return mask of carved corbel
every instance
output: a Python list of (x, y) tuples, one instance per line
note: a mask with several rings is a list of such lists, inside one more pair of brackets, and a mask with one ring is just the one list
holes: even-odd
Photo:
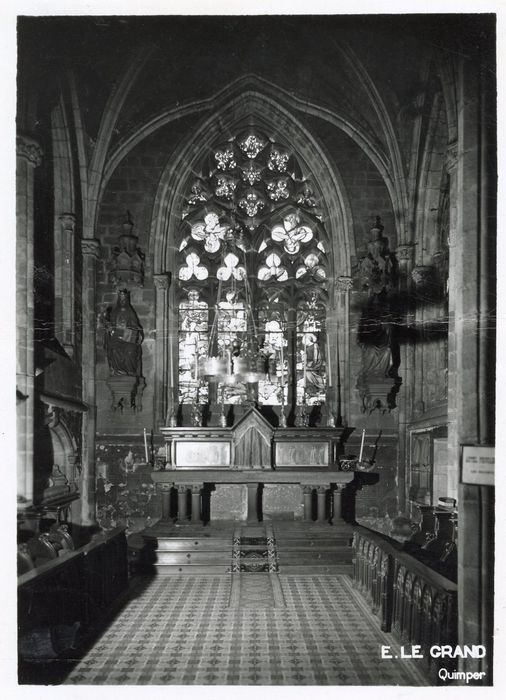
[(22, 135), (18, 135), (16, 139), (16, 150), (17, 156), (25, 159), (28, 163), (34, 167), (38, 167), (42, 161), (43, 151), (37, 141), (31, 137)]
[(424, 288), (434, 283), (435, 279), (435, 270), (433, 266), (424, 265), (420, 265), (415, 267), (412, 271), (411, 276), (416, 286)]
[(74, 213), (69, 213), (63, 212), (58, 218), (63, 232), (67, 232), (71, 234), (75, 234), (76, 222), (76, 217)]
[(157, 290), (164, 291), (168, 291), (172, 280), (172, 276), (171, 272), (163, 272), (165, 273), (154, 274), (153, 279), (154, 285)]
[(336, 288), (337, 292), (341, 293), (350, 292), (353, 287), (353, 278), (350, 276), (339, 276), (336, 281)]
[(100, 255), (100, 243), (97, 239), (93, 239), (81, 239), (81, 248), (83, 256), (89, 256), (98, 259)]

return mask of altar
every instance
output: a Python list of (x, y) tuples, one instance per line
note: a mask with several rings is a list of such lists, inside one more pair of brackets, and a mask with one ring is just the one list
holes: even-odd
[(165, 441), (165, 468), (152, 472), (151, 476), (162, 496), (162, 520), (198, 521), (231, 520), (255, 521), (267, 519), (299, 520), (329, 522), (354, 519), (354, 495), (360, 487), (378, 482), (378, 475), (367, 472), (342, 471), (339, 461), (344, 452), (344, 443), (354, 429), (341, 427), (275, 428), (253, 407), (233, 427), (164, 427), (160, 429)]

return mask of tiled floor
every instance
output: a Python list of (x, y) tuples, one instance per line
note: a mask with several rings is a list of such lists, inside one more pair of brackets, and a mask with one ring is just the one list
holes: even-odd
[(137, 592), (87, 655), (78, 663), (65, 682), (69, 684), (114, 685), (120, 684), (316, 685), (427, 685), (425, 677), (411, 660), (380, 659), (381, 644), (393, 644), (392, 638), (381, 631), (376, 619), (370, 615), (346, 576), (290, 575), (249, 573), (218, 576), (208, 575), (163, 576), (138, 582)]

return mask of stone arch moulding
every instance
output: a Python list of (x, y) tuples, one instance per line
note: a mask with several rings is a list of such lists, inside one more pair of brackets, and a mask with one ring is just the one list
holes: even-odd
[(269, 81), (254, 74), (248, 74), (233, 81), (211, 97), (189, 102), (183, 105), (165, 110), (156, 115), (149, 121), (136, 128), (122, 140), (110, 156), (105, 164), (99, 192), (99, 202), (109, 180), (118, 166), (133, 148), (144, 139), (162, 127), (174, 121), (194, 114), (210, 112), (219, 113), (225, 105), (249, 92), (253, 92), (263, 95), (279, 106), (283, 105), (292, 114), (300, 113), (315, 117), (331, 124), (345, 133), (367, 154), (383, 178), (393, 203), (397, 201), (395, 179), (391, 172), (391, 157), (378, 146), (363, 129), (360, 124), (335, 112), (330, 109), (301, 98)]
[(68, 428), (64, 419), (60, 416), (57, 424), (49, 427), (53, 450), (54, 463), (58, 465), (63, 471), (69, 482), (74, 482), (78, 475), (75, 471), (76, 469), (76, 460), (78, 456), (78, 448), (76, 440)]
[(415, 264), (424, 265), (431, 264), (431, 255), (437, 251), (431, 249), (430, 237), (436, 228), (446, 160), (447, 153), (448, 133), (446, 119), (442, 119), (443, 111), (446, 115), (442, 93), (436, 93), (432, 101), (429, 126), (424, 144), (421, 144), (422, 154), (418, 187), (418, 202), (416, 222), (416, 238), (419, 242)]
[(198, 127), (192, 131), (173, 156), (162, 174), (153, 207), (150, 238), (150, 252), (153, 256), (153, 266), (155, 275), (171, 269), (174, 262), (173, 236), (175, 228), (179, 223), (180, 207), (188, 180), (206, 155), (211, 144), (224, 140), (235, 131), (250, 126), (249, 120), (254, 119), (254, 126), (265, 131), (274, 138), (289, 143), (299, 161), (311, 175), (322, 193), (326, 219), (325, 226), (332, 242), (331, 267), (333, 276), (350, 275), (350, 259), (355, 253), (351, 209), (340, 174), (326, 156), (324, 146), (283, 106), (270, 97), (255, 91), (247, 91), (235, 97), (220, 110), (213, 112), (204, 118)]
[[(322, 145), (288, 110), (270, 97), (251, 90), (237, 96), (211, 115), (206, 115), (196, 129), (192, 129), (166, 167), (161, 177), (153, 208), (149, 245), (155, 276), (175, 274), (176, 243), (175, 235), (180, 223), (181, 206), (189, 180), (209, 151), (209, 147), (239, 130), (253, 125), (290, 146), (306, 174), (311, 177), (322, 194), (325, 223), (331, 244), (330, 256), (332, 278), (350, 275), (351, 257), (355, 253), (351, 210), (339, 172), (331, 164)], [(157, 294), (156, 313), (157, 334), (155, 344), (155, 414), (162, 420), (175, 400), (169, 391), (176, 384), (176, 337), (175, 290), (173, 286), (168, 292)], [(348, 317), (343, 315), (338, 321), (340, 331), (348, 338)], [(163, 338), (169, 338), (168, 349)]]

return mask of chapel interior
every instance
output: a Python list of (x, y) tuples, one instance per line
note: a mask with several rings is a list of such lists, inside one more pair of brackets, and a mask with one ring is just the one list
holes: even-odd
[[(478, 446), (486, 456), (495, 443), (496, 163), (495, 16), (479, 15), (19, 17), (18, 24), (16, 219), (18, 670), (21, 684), (489, 685), (493, 682), (494, 485), (486, 476), (471, 477), (462, 467), (464, 448)], [(381, 659), (381, 646), (420, 645), (424, 659)], [(486, 653), (441, 659), (428, 653), (432, 644), (486, 649)]]

